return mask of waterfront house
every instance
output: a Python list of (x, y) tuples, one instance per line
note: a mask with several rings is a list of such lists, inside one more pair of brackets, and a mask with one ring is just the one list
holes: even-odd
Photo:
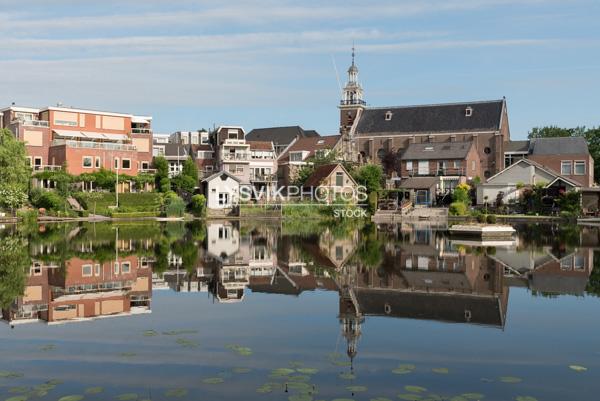
[(333, 135), (335, 136), (311, 137), (300, 138), (287, 147), (278, 157), (278, 181), (280, 186), (286, 186), (291, 185), (298, 179), (298, 173), (301, 168), (310, 164), (314, 158), (321, 158), (329, 156), (333, 152), (337, 155), (341, 148), (341, 135)]
[(209, 212), (213, 211), (230, 212), (233, 208), (239, 204), (240, 189), (241, 179), (226, 171), (220, 171), (207, 177), (202, 180), (202, 188), (207, 200), (207, 208)]
[(321, 136), (316, 131), (312, 130), (305, 130), (299, 126), (287, 126), (283, 127), (258, 128), (251, 131), (246, 135), (246, 140), (251, 141), (265, 141), (273, 143), (276, 154), (279, 155), (290, 145), (294, 142), (302, 138), (317, 137)]
[(477, 204), (482, 205), (487, 202), (493, 205), (500, 196), (504, 203), (508, 203), (512, 201), (516, 201), (521, 197), (523, 188), (543, 184), (545, 188), (552, 188), (556, 194), (571, 190), (580, 190), (581, 184), (570, 179), (546, 167), (531, 159), (519, 159), (497, 174), (489, 178), (486, 183), (477, 186)]
[(250, 145), (249, 176), (249, 183), (256, 191), (260, 192), (271, 193), (276, 190), (277, 180), (277, 157), (273, 142), (267, 141), (245, 141)]
[(316, 168), (303, 185), (305, 189), (309, 188), (313, 190), (317, 199), (330, 203), (335, 202), (339, 197), (343, 201), (357, 201), (357, 196), (358, 184), (341, 163), (335, 163), (320, 166)]

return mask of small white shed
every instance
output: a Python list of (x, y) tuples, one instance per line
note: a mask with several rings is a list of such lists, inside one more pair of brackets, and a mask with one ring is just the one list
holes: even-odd
[(202, 180), (202, 184), (207, 201), (207, 209), (220, 210), (230, 209), (238, 205), (239, 199), (240, 183), (240, 179), (225, 171), (220, 171)]

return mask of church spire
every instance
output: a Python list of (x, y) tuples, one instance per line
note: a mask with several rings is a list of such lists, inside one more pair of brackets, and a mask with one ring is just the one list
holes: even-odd
[(358, 68), (355, 62), (355, 48), (353, 44), (352, 51), (352, 63), (348, 70), (348, 79), (343, 91), (343, 98), (341, 102), (342, 105), (365, 105), (366, 103), (363, 99), (363, 91), (358, 81)]

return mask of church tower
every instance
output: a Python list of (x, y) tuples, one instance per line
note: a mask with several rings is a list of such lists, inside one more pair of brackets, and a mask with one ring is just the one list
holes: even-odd
[(340, 132), (343, 142), (343, 154), (344, 160), (354, 162), (358, 160), (358, 153), (354, 137), (351, 131), (352, 125), (362, 109), (365, 107), (366, 103), (363, 98), (363, 90), (358, 80), (358, 69), (355, 63), (355, 49), (353, 45), (352, 52), (352, 63), (348, 70), (348, 80), (343, 90), (342, 99), (339, 106), (340, 112)]

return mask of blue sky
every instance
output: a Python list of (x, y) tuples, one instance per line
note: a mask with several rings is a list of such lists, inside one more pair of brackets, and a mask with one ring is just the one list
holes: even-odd
[(224, 1), (157, 0), (0, 0), (0, 105), (16, 104), (38, 106), (62, 103), (73, 106), (152, 115), (156, 132), (196, 129), (221, 124), (243, 125), (247, 130), (257, 127), (295, 124), (327, 134), (337, 133), (339, 121), (337, 107), (340, 96), (333, 60), (343, 82), (350, 59), (350, 48), (355, 41), (361, 80), (369, 106), (388, 106), (507, 98), (513, 139), (523, 138), (531, 127), (550, 124), (565, 126), (600, 125), (600, 30), (598, 26), (600, 3), (596, 0), (458, 0), (314, 1), (234, 0)]

